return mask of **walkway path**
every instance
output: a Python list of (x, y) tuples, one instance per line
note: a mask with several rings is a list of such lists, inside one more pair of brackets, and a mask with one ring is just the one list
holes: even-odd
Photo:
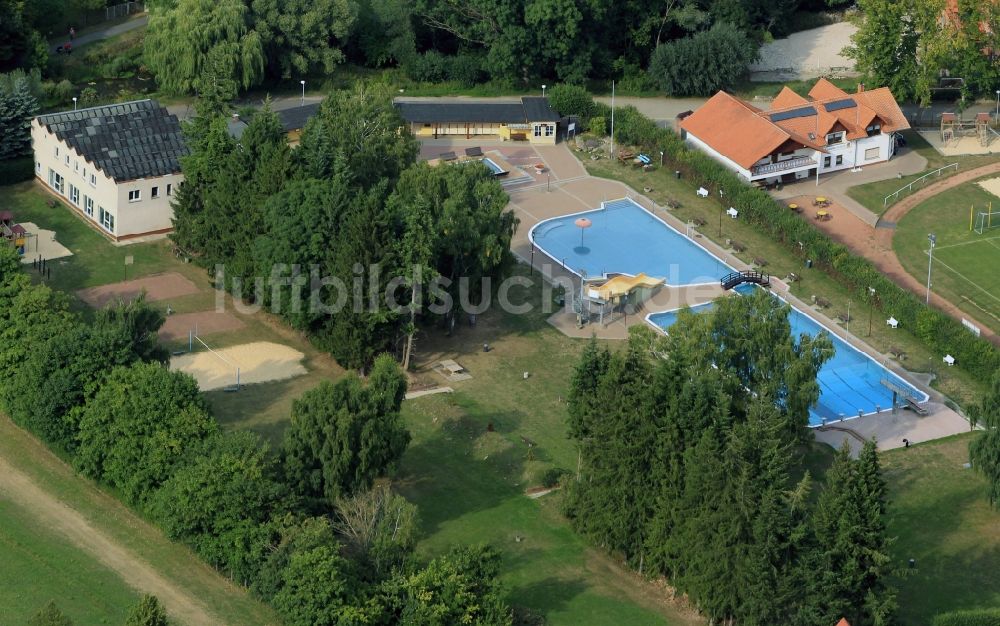
[(13, 503), (36, 517), (39, 524), (50, 526), (57, 532), (63, 535), (73, 544), (116, 573), (131, 586), (144, 593), (151, 593), (160, 600), (171, 617), (181, 623), (197, 626), (211, 626), (222, 623), (217, 616), (212, 615), (200, 601), (161, 576), (150, 563), (142, 559), (93, 526), (83, 515), (46, 492), (29, 477), (11, 465), (4, 459), (0, 457), (0, 497)]
[[(146, 26), (148, 22), (148, 14), (140, 14), (126, 21), (91, 31), (90, 31), (75, 37), (72, 42), (74, 50), (87, 44), (106, 39)], [(68, 34), (51, 39), (49, 43), (53, 48), (63, 44), (68, 40)]]

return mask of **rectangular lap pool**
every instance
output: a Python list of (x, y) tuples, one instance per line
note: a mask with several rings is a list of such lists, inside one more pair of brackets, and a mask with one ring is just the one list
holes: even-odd
[[(630, 199), (621, 199), (603, 203), (603, 208), (542, 221), (533, 227), (530, 233), (531, 242), (556, 262), (578, 275), (594, 278), (613, 273), (635, 275), (642, 273), (665, 280), (668, 284), (677, 286), (718, 282), (719, 278), (731, 270), (725, 263)], [(582, 229), (575, 224), (579, 218), (587, 218), (592, 225)]]
[[(925, 402), (929, 397), (871, 358), (831, 332), (830, 336), (836, 353), (820, 370), (817, 377), (820, 388), (820, 399), (810, 410), (810, 424), (814, 426), (821, 425), (824, 419), (829, 422), (858, 416), (859, 411), (866, 414), (892, 407), (892, 392), (881, 384), (882, 379), (888, 379)], [(797, 337), (803, 334), (814, 336), (826, 328), (808, 315), (792, 307), (789, 317), (792, 334)], [(647, 315), (647, 322), (665, 331), (677, 320), (678, 310)], [(707, 303), (691, 308), (695, 312), (703, 312), (711, 310), (713, 303)], [(749, 285), (742, 285), (736, 290), (744, 294), (756, 288)]]

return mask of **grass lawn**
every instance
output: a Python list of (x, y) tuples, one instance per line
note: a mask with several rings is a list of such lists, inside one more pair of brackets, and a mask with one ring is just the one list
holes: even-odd
[[(801, 278), (791, 284), (790, 292), (805, 302), (810, 302), (813, 295), (824, 298), (832, 304), (824, 313), (833, 319), (838, 313), (845, 313), (853, 295), (820, 269), (806, 270), (802, 258), (741, 220), (723, 219), (722, 238), (718, 236), (720, 205), (712, 199), (698, 198), (695, 193), (696, 186), (687, 180), (674, 178), (669, 168), (646, 172), (605, 160), (594, 161), (584, 160), (585, 166), (591, 174), (622, 181), (638, 191), (647, 186), (654, 188), (647, 195), (662, 206), (669, 200), (679, 201), (682, 206), (670, 212), (682, 220), (703, 219), (708, 223), (700, 229), (700, 235), (724, 244), (727, 239), (738, 241), (746, 247), (746, 252), (738, 254), (730, 251), (729, 256), (734, 256), (748, 263), (760, 257), (768, 262), (764, 270), (777, 277), (783, 277), (792, 271)], [(902, 348), (908, 355), (904, 365), (911, 371), (935, 374), (934, 387), (961, 404), (974, 399), (985, 384), (959, 369), (940, 366), (940, 355), (933, 354), (915, 337), (901, 329), (891, 330), (883, 323), (878, 310), (873, 313), (872, 334), (868, 335), (868, 310), (855, 302), (851, 314), (855, 321), (852, 332), (884, 355), (892, 346)]]
[(1000, 607), (1000, 512), (991, 509), (986, 498), (986, 482), (981, 476), (962, 467), (968, 460), (967, 444), (974, 435), (967, 434), (883, 453), (882, 458), (891, 497), (889, 533), (898, 538), (892, 551), (897, 563), (904, 565), (910, 557), (916, 560), (917, 572), (898, 581), (900, 623), (905, 626), (926, 625), (935, 613), (963, 609)]
[(898, 224), (892, 245), (900, 261), (910, 274), (925, 280), (928, 267), (928, 233), (934, 233), (937, 239), (932, 270), (932, 286), (935, 291), (995, 330), (1000, 330), (1000, 278), (994, 270), (1000, 263), (1000, 231), (993, 229), (979, 234), (969, 229), (970, 207), (975, 206), (975, 212), (986, 211), (989, 203), (993, 201), (995, 211), (1000, 211), (1000, 199), (973, 182), (969, 182), (926, 200), (914, 208)]
[[(90, 525), (157, 569), (159, 574), (191, 596), (199, 598), (210, 610), (234, 624), (275, 624), (278, 618), (271, 610), (207, 566), (189, 549), (165, 538), (160, 531), (140, 518), (116, 499), (77, 474), (33, 437), (15, 426), (8, 418), (0, 415), (0, 457), (28, 476), (45, 491), (84, 516)], [(138, 595), (117, 575), (74, 546), (62, 535), (50, 530), (5, 499), (0, 499), (0, 549), (4, 566), (0, 568), (0, 602), (4, 623), (21, 623), (52, 599), (78, 624), (121, 623), (129, 606)]]
[(75, 546), (64, 536), (39, 525), (37, 518), (8, 500), (0, 499), (0, 551), (5, 565), (0, 570), (0, 601), (6, 621), (19, 624), (25, 623), (52, 599), (76, 624), (120, 623), (138, 598), (137, 592), (129, 587), (117, 574), (98, 563), (91, 556)]
[[(932, 176), (913, 186), (913, 192), (944, 177), (951, 176), (958, 172), (975, 168), (996, 161), (995, 155), (944, 156), (935, 149), (916, 131), (908, 130), (902, 133), (908, 144), (908, 149), (915, 150), (927, 160), (925, 171), (917, 174), (859, 185), (848, 189), (848, 195), (879, 216), (889, 208), (883, 205), (885, 197), (927, 173), (952, 163), (958, 163), (958, 169), (952, 168), (938, 175)], [(905, 197), (905, 192), (896, 199)]]

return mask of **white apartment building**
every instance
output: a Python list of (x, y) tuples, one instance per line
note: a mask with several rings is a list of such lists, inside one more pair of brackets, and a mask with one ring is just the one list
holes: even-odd
[(125, 241), (138, 237), (172, 231), (172, 197), (183, 179), (179, 159), (188, 152), (176, 117), (154, 101), (149, 99), (37, 116), (31, 128), (36, 178), (77, 212), (96, 229), (115, 241)]

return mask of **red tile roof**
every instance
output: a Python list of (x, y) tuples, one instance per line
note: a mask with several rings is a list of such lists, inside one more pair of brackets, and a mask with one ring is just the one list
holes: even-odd
[(850, 626), (849, 622), (845, 618), (841, 618), (841, 619), (837, 624), (836, 626)]
[[(844, 130), (849, 141), (867, 136), (867, 127), (874, 122), (880, 123), (883, 132), (892, 132), (909, 128), (909, 124), (888, 88), (881, 88), (848, 94), (825, 79), (821, 79), (810, 89), (810, 99), (803, 98), (786, 87), (776, 97), (770, 110), (763, 111), (725, 92), (719, 92), (679, 124), (681, 128), (747, 170), (788, 142), (824, 151), (827, 133)], [(791, 112), (792, 116), (780, 115)]]

